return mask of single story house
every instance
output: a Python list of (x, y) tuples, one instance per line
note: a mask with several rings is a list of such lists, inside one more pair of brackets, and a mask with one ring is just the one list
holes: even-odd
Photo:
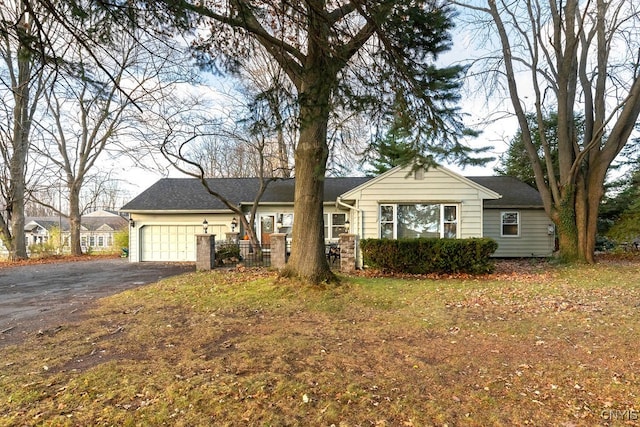
[[(114, 234), (119, 231), (127, 228), (129, 222), (120, 215), (116, 213), (104, 210), (98, 210), (82, 216), (80, 233), (81, 247), (85, 253), (89, 248), (94, 251), (120, 250), (120, 248), (114, 248)], [(57, 238), (61, 239), (64, 248), (69, 246), (70, 230), (70, 223), (67, 217), (25, 217), (25, 240), (27, 247), (36, 244), (43, 244), (49, 242), (55, 229), (61, 230), (61, 234), (57, 234)], [(60, 242), (54, 242), (57, 247)]]
[[(544, 211), (540, 195), (535, 189), (512, 177), (466, 177), (439, 166), (415, 171), (398, 166), (377, 177), (326, 177), (324, 192), (324, 222), (326, 242), (337, 242), (340, 233), (348, 231), (362, 238), (401, 238), (424, 237), (456, 238), (489, 237), (498, 241), (497, 257), (549, 257), (554, 249), (554, 226)], [(203, 221), (208, 224), (208, 232), (223, 240), (231, 231), (239, 231), (241, 238), (245, 230), (234, 230), (238, 219), (221, 201), (209, 194), (196, 178), (163, 178), (122, 207), (121, 211), (129, 214), (131, 223), (129, 255), (132, 262), (149, 261), (195, 261), (196, 253), (195, 235), (203, 233)], [(270, 234), (276, 232), (290, 233), (293, 222), (294, 179), (282, 179), (270, 183), (259, 203), (256, 220), (256, 231), (263, 243), (268, 243)], [(248, 213), (259, 186), (258, 178), (209, 178), (209, 185), (241, 210)]]

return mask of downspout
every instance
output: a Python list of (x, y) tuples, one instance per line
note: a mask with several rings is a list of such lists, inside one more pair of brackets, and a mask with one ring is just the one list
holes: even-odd
[[(336, 199), (336, 205), (357, 212), (355, 217), (357, 222), (356, 227), (353, 228), (356, 230), (356, 234), (360, 239), (364, 233), (362, 217), (362, 213), (361, 209), (355, 207), (343, 202), (339, 195)], [(356, 265), (359, 269), (363, 267), (359, 247), (356, 247)]]

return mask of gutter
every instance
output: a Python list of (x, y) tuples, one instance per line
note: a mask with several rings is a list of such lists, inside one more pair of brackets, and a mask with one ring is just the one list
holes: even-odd
[[(357, 213), (356, 217), (358, 222), (358, 226), (361, 227), (362, 222), (361, 220), (361, 216), (362, 212), (361, 209), (357, 208), (342, 201), (341, 197), (339, 195), (336, 199), (336, 205), (340, 206), (341, 207), (356, 211)], [(361, 236), (363, 230), (359, 230), (357, 234)]]

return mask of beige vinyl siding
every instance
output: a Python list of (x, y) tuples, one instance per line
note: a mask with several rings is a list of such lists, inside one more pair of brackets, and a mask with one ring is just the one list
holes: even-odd
[[(551, 222), (543, 209), (485, 209), (484, 214), (484, 236), (492, 238), (500, 245), (494, 255), (496, 257), (546, 257), (552, 255), (554, 247), (554, 236), (548, 233), (548, 228)], [(501, 212), (519, 212), (520, 232), (518, 236), (501, 237)]]
[(354, 192), (347, 193), (345, 198), (357, 200), (356, 206), (361, 212), (361, 218), (362, 224), (357, 225), (364, 238), (379, 238), (379, 204), (392, 203), (408, 204), (413, 203), (429, 203), (452, 204), (458, 206), (458, 225), (460, 238), (482, 237), (482, 198), (493, 198), (490, 194), (483, 191), (463, 178), (436, 168), (432, 168), (425, 172), (423, 179), (416, 179), (413, 173), (407, 176), (407, 169), (400, 169), (374, 182), (370, 185), (366, 185)]

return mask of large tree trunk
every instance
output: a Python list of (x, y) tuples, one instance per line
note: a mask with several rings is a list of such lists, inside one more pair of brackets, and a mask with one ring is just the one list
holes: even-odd
[(12, 209), (11, 213), (12, 217), (10, 228), (11, 228), (11, 238), (9, 254), (9, 259), (13, 261), (28, 258), (27, 249), (24, 233), (25, 220), (24, 213), (24, 193), (25, 189), (24, 180), (21, 182), (12, 184), (12, 193), (19, 199), (14, 199), (11, 205)]
[(584, 177), (581, 174), (576, 180), (575, 189), (576, 187), (576, 192), (574, 208), (575, 214), (575, 227), (578, 252), (573, 261), (582, 262), (589, 262), (590, 258), (593, 263), (593, 255), (586, 254), (587, 230), (588, 208), (588, 193), (585, 187)]
[(596, 262), (594, 257), (598, 227), (598, 218), (600, 205), (605, 192), (604, 185), (608, 168), (608, 164), (612, 161), (606, 158), (603, 161), (604, 154), (599, 154), (595, 156), (595, 164), (589, 169), (589, 173), (586, 180), (588, 190), (586, 204), (585, 204), (587, 211), (584, 230), (585, 230), (585, 242), (584, 246), (585, 256), (585, 260), (590, 263)]
[(299, 140), (295, 153), (295, 172), (294, 221), (292, 233), (292, 241), (291, 256), (282, 274), (289, 277), (297, 277), (305, 281), (316, 284), (335, 280), (335, 276), (331, 271), (325, 255), (323, 209), (324, 181), (329, 150), (327, 146), (328, 107), (331, 84), (319, 77), (308, 85), (309, 91), (299, 98), (305, 103), (300, 106), (300, 133)]
[(561, 203), (554, 209), (554, 213), (552, 219), (556, 225), (558, 238), (558, 244), (559, 248), (558, 255), (560, 259), (567, 261), (577, 260), (579, 251), (578, 246), (578, 232), (576, 224), (575, 201), (575, 191), (572, 187), (564, 190)]
[(17, 86), (13, 88), (15, 106), (13, 113), (14, 122), (13, 131), (13, 150), (10, 162), (10, 181), (7, 210), (8, 212), (7, 219), (10, 224), (11, 232), (9, 255), (10, 260), (26, 259), (28, 255), (24, 237), (24, 228), (25, 224), (24, 211), (26, 160), (30, 145), (29, 138), (31, 123), (29, 111), (30, 91), (29, 83), (31, 76), (31, 56), (28, 50), (21, 46), (18, 50), (17, 58), (18, 66)]
[(79, 206), (79, 198), (80, 186), (71, 186), (69, 189), (69, 211), (70, 233), (70, 246), (71, 254), (75, 256), (82, 255), (81, 238), (81, 216)]

